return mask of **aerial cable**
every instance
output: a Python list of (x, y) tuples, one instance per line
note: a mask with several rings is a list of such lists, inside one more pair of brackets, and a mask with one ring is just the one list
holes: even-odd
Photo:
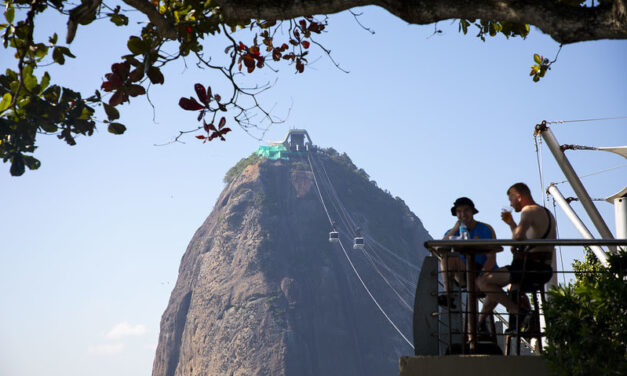
[(566, 120), (550, 121), (546, 121), (547, 126), (548, 125), (553, 124), (561, 124), (568, 123), (581, 122), (602, 121), (610, 120), (627, 119), (627, 116), (620, 116), (618, 117), (613, 117), (599, 118), (591, 119), (571, 120)]
[[(413, 345), (403, 334), (397, 326), (390, 317), (386, 313), (372, 294), (356, 269), (344, 247), (340, 238), (339, 243), (345, 256), (354, 272), (371, 299), (375, 304), (383, 315), (398, 333), (407, 343), (412, 349), (415, 349)], [(308, 159), (315, 183), (320, 200), (329, 220), (331, 225), (333, 221), (332, 221), (321, 193), (313, 167), (311, 161), (308, 154)]]
[(391, 250), (386, 247), (380, 243), (370, 236), (366, 234), (367, 239), (375, 244), (383, 250), (397, 259), (402, 262), (407, 266), (414, 270), (418, 271), (422, 270), (419, 267), (405, 259), (399, 256)]
[(349, 263), (362, 285), (372, 300), (381, 312), (398, 333), (413, 350), (414, 348), (413, 344), (409, 341), (383, 309), (374, 297), (357, 271), (340, 239), (339, 243), (341, 247), (343, 252)]
[[(327, 173), (323, 162), (319, 161), (325, 176), (331, 189), (333, 198), (337, 201), (337, 204), (348, 221), (352, 222), (354, 227), (355, 227), (356, 222), (351, 218), (350, 214), (341, 201)], [(385, 251), (391, 255), (396, 258), (404, 264), (417, 271), (420, 271), (420, 268), (407, 260), (401, 257), (378, 242), (368, 234), (365, 234), (365, 236), (368, 240), (373, 242), (380, 247)]]
[[(387, 266), (386, 264), (381, 262), (381, 261), (376, 259), (376, 254), (368, 251), (367, 246), (361, 251), (365, 253), (367, 258), (373, 263), (378, 264), (382, 267), (395, 279), (399, 286), (403, 288), (403, 292), (408, 294), (411, 297), (413, 293), (412, 289), (409, 287), (413, 287), (413, 284), (406, 280), (401, 277)], [(382, 276), (385, 279), (380, 269), (376, 265), (372, 265)]]
[[(584, 175), (579, 176), (580, 179), (599, 174), (613, 170), (622, 168), (627, 167), (627, 164), (622, 164), (624, 165), (620, 165), (612, 167), (607, 169), (601, 170)], [(562, 181), (551, 184), (556, 185), (564, 183), (569, 181), (568, 180), (564, 180)]]
[(362, 249), (362, 251), (371, 264), (375, 270), (381, 277), (392, 290), (400, 300), (405, 307), (411, 312), (413, 312), (413, 309), (398, 292), (391, 284), (387, 278), (382, 274), (378, 268), (374, 263), (371, 258), (369, 254), (365, 252), (365, 249)]
[(371, 256), (373, 257), (373, 260), (384, 268), (394, 277), (399, 281), (408, 292), (410, 294), (412, 294), (415, 287), (415, 282), (411, 282), (406, 279), (402, 276), (390, 268), (384, 261), (379, 258), (381, 257), (375, 253), (377, 252), (372, 252)]

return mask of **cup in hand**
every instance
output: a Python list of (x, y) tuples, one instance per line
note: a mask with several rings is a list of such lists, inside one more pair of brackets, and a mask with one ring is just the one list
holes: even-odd
[(502, 220), (506, 222), (509, 222), (510, 219), (512, 219), (512, 208), (509, 206), (504, 206), (503, 208), (502, 206), (501, 216)]

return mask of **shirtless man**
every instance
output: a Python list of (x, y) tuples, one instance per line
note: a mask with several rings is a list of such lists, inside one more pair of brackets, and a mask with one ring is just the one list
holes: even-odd
[[(501, 288), (511, 283), (512, 292), (517, 291), (523, 278), (527, 281), (532, 280), (539, 283), (546, 283), (552, 276), (553, 271), (551, 267), (554, 251), (554, 246), (536, 246), (518, 250), (512, 249), (514, 259), (511, 265), (498, 269), (493, 273), (489, 273), (477, 281), (481, 291), (488, 292), (479, 318), (480, 324), (499, 302), (505, 307), (510, 315), (510, 322), (509, 331), (515, 330), (518, 325), (516, 318), (520, 312), (520, 322), (529, 311), (524, 307), (519, 307), (518, 302), (511, 299)], [(520, 223), (516, 224), (510, 212), (504, 211), (501, 215), (503, 221), (509, 225), (514, 240), (537, 239), (556, 239), (556, 221), (552, 214), (545, 208), (536, 204), (532, 197), (528, 186), (523, 183), (516, 183), (507, 190), (508, 199), (515, 211), (521, 213)], [(523, 276), (523, 267), (525, 271)]]

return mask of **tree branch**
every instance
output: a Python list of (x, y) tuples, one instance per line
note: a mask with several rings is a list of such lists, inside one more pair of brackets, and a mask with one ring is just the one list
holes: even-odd
[(164, 38), (174, 40), (178, 39), (178, 33), (173, 25), (168, 22), (168, 20), (159, 13), (157, 8), (152, 5), (149, 1), (145, 0), (123, 0), (126, 4), (132, 7), (145, 14), (148, 18), (150, 22), (156, 26), (160, 34)]
[(460, 18), (506, 21), (534, 25), (558, 42), (563, 44), (604, 39), (627, 39), (627, 0), (606, 0), (596, 7), (584, 7), (570, 6), (555, 0), (437, 0), (312, 0), (217, 0), (222, 12), (227, 19), (240, 20), (258, 19), (279, 20), (314, 14), (331, 14), (359, 6), (376, 5), (381, 7), (410, 23), (423, 25), (449, 19)]

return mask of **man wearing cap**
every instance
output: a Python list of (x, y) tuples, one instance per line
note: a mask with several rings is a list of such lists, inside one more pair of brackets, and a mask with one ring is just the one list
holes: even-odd
[[(460, 235), (460, 227), (463, 222), (469, 233), (469, 239), (495, 239), (495, 233), (492, 227), (485, 223), (474, 220), (474, 214), (479, 213), (471, 199), (465, 197), (460, 197), (455, 201), (450, 213), (458, 218), (454, 226), (446, 232), (443, 239), (450, 239)], [(452, 282), (452, 276), (456, 279), (460, 285), (465, 286), (465, 258), (462, 254), (460, 258), (452, 257), (447, 258), (449, 274), (443, 273), (443, 281), (447, 291), (447, 295), (439, 297), (438, 301), (440, 305), (454, 305), (451, 300)], [(484, 254), (480, 254), (473, 256), (475, 262), (480, 270), (479, 278), (487, 272), (497, 268), (496, 259), (496, 254), (493, 252)], [(446, 265), (443, 257), (440, 264), (441, 270), (446, 271)]]

